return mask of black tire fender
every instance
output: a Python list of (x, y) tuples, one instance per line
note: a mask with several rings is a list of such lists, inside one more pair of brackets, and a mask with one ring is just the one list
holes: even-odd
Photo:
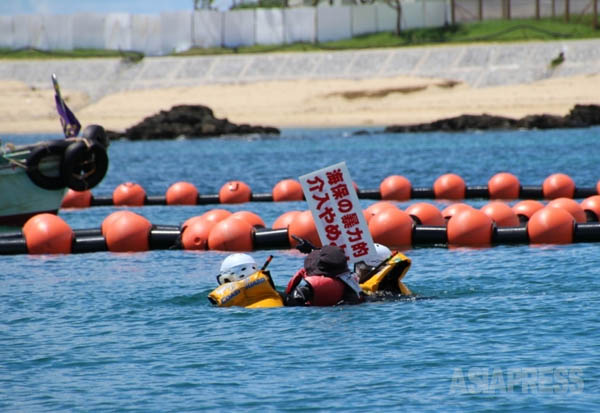
[(30, 153), (26, 161), (26, 172), (33, 183), (42, 188), (50, 190), (56, 190), (66, 187), (62, 172), (57, 176), (48, 176), (43, 174), (39, 169), (39, 165), (44, 158), (51, 156), (59, 156), (59, 167), (63, 163), (65, 148), (69, 145), (68, 141), (61, 140), (59, 141), (52, 141), (46, 144), (35, 147)]
[(99, 125), (94, 124), (86, 126), (82, 133), (81, 137), (85, 139), (89, 139), (94, 141), (106, 148), (110, 145), (110, 141), (107, 136), (104, 128)]
[(108, 168), (108, 157), (105, 148), (97, 142), (86, 140), (79, 140), (70, 144), (65, 151), (61, 167), (61, 174), (64, 180), (64, 185), (76, 191), (82, 191), (90, 189), (96, 186), (104, 177)]

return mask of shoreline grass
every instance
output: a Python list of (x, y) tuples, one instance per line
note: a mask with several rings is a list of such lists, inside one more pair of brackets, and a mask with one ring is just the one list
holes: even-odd
[[(318, 43), (298, 43), (282, 45), (258, 45), (233, 48), (194, 48), (183, 52), (170, 54), (170, 56), (204, 56), (213, 55), (318, 51), (351, 50), (362, 49), (474, 43), (567, 40), (600, 38), (600, 30), (593, 30), (591, 16), (583, 16), (576, 21), (566, 22), (560, 18), (496, 20), (479, 21), (434, 28), (423, 28), (406, 30), (397, 35), (391, 32), (375, 33), (337, 41)], [(71, 51), (45, 51), (34, 49), (26, 49), (16, 50), (0, 49), (0, 59), (40, 59), (93, 58), (121, 58), (132, 63), (139, 61), (145, 56), (141, 53), (132, 51), (81, 49)]]

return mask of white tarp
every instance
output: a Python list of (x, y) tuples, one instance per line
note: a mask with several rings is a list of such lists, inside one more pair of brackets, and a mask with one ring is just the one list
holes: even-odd
[(372, 33), (375, 33), (377, 30), (377, 24), (376, 9), (374, 5), (352, 5), (352, 35), (354, 36)]
[(17, 15), (13, 17), (14, 21), (13, 32), (13, 47), (16, 49), (26, 48), (31, 47), (30, 37), (29, 30), (30, 29), (29, 25), (30, 15)]
[(255, 44), (255, 15), (254, 10), (234, 10), (229, 12), (225, 13), (224, 26), (224, 46), (227, 47), (250, 46)]
[(316, 12), (315, 8), (309, 7), (301, 7), (297, 8), (284, 10), (284, 30), (285, 42), (289, 44), (302, 42), (307, 43), (314, 43), (316, 39)]
[(206, 10), (200, 10), (193, 13), (193, 33), (192, 44), (197, 47), (204, 48), (212, 48), (221, 47), (223, 40), (222, 36), (223, 32), (223, 13), (218, 11)]
[(27, 15), (27, 27), (29, 38), (29, 47), (41, 50), (49, 50), (47, 29), (44, 24), (42, 15)]
[(351, 7), (329, 6), (319, 6), (317, 9), (317, 42), (324, 42), (352, 38), (351, 25)]
[(342, 248), (351, 264), (366, 259), (369, 255), (376, 256), (374, 243), (355, 190), (353, 186), (353, 182), (345, 163), (341, 162), (299, 177), (307, 203), (311, 211), (322, 245), (336, 245)]
[(256, 44), (280, 44), (284, 43), (283, 17), (283, 13), (282, 9), (277, 8), (275, 9), (256, 9)]
[(43, 24), (45, 28), (47, 39), (47, 45), (49, 50), (73, 50), (73, 15), (64, 15), (42, 15)]
[(6, 48), (10, 49), (14, 48), (14, 41), (13, 20), (13, 16), (0, 16), (0, 48)]
[(161, 21), (159, 15), (151, 15), (133, 14), (131, 21), (132, 33), (131, 42), (132, 50), (144, 53), (146, 55), (153, 56), (161, 54)]
[(424, 17), (423, 8), (424, 6), (422, 2), (417, 3), (407, 3), (403, 5), (402, 12), (402, 30), (417, 28), (424, 26)]
[(127, 13), (110, 13), (106, 15), (105, 28), (105, 48), (111, 50), (132, 50), (132, 38), (131, 15)]
[(160, 16), (161, 26), (161, 46), (163, 54), (167, 54), (178, 51), (184, 51), (190, 49), (192, 44), (192, 13), (185, 11), (177, 11), (175, 12), (161, 12)]
[(446, 5), (445, 1), (441, 0), (430, 0), (423, 3), (424, 9), (424, 23), (425, 27), (440, 27), (446, 25)]
[(377, 32), (395, 32), (396, 28), (397, 12), (392, 8), (386, 4), (380, 3), (376, 3), (375, 6), (376, 10), (377, 22)]
[(106, 14), (90, 13), (78, 13), (74, 16), (73, 25), (73, 45), (74, 49), (105, 49), (105, 41), (104, 37)]

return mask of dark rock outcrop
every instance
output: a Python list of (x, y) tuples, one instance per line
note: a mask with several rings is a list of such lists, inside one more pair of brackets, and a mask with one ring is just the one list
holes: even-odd
[(536, 115), (530, 115), (519, 119), (515, 119), (499, 116), (495, 116), (486, 114), (480, 115), (463, 115), (456, 117), (438, 120), (430, 123), (426, 123), (409, 125), (394, 125), (386, 127), (384, 132), (392, 133), (415, 132), (450, 131), (483, 130), (535, 129), (573, 128), (586, 127), (600, 125), (600, 105), (577, 105), (564, 117), (546, 114)]
[(126, 138), (132, 140), (171, 139), (181, 136), (192, 138), (211, 137), (229, 134), (249, 134), (253, 133), (264, 134), (280, 134), (279, 129), (273, 127), (253, 126), (246, 124), (234, 124), (225, 119), (217, 119), (210, 108), (200, 105), (180, 105), (172, 107), (169, 111), (161, 111), (157, 114), (146, 118), (141, 122), (127, 129), (123, 133), (107, 131), (107, 135), (112, 139)]

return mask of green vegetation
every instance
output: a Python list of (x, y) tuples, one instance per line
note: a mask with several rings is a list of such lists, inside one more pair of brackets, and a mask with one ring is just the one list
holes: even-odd
[(48, 51), (33, 49), (24, 49), (12, 50), (0, 48), (0, 59), (50, 59), (73, 58), (103, 58), (108, 57), (112, 58), (119, 57), (131, 62), (135, 62), (139, 61), (144, 57), (143, 53), (131, 51), (106, 50), (96, 49), (79, 49), (71, 51), (58, 50)]
[[(426, 28), (406, 30), (397, 35), (390, 32), (371, 34), (344, 40), (317, 44), (301, 43), (285, 45), (259, 45), (235, 48), (192, 49), (184, 52), (173, 54), (179, 56), (208, 55), (242, 53), (291, 52), (379, 48), (479, 42), (515, 42), (519, 41), (600, 38), (600, 30), (593, 30), (591, 16), (585, 16), (567, 23), (561, 18), (497, 20), (491, 20), (453, 25), (437, 28)], [(57, 51), (47, 52), (32, 49), (13, 51), (0, 49), (0, 59), (14, 59), (23, 58), (30, 59), (108, 57), (120, 57), (129, 62), (139, 61), (143, 57), (140, 53), (130, 52), (95, 50)]]
[(300, 43), (285, 45), (258, 45), (241, 47), (234, 49), (191, 49), (177, 55), (204, 55), (226, 53), (254, 53), (359, 49), (414, 46), (438, 44), (452, 44), (478, 42), (514, 42), (519, 41), (600, 38), (600, 30), (596, 31), (592, 27), (591, 18), (584, 18), (583, 21), (569, 22), (557, 18), (537, 19), (491, 20), (453, 25), (436, 28), (424, 28), (405, 30), (398, 35), (392, 32), (388, 32), (365, 35), (343, 40), (316, 44)]

